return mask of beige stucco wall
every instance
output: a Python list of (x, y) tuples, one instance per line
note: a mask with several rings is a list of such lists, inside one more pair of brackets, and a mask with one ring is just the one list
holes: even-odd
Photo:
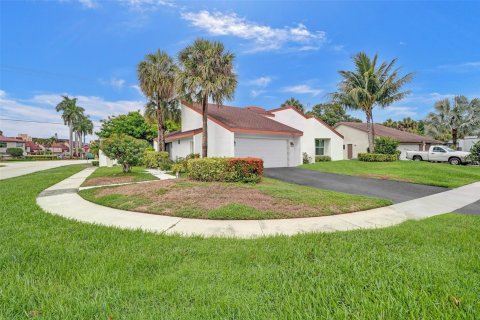
[(348, 159), (347, 148), (347, 144), (352, 144), (352, 157), (353, 159), (357, 158), (358, 153), (367, 152), (368, 146), (368, 136), (366, 132), (347, 126), (343, 125), (336, 126), (337, 131), (344, 136), (344, 146), (343, 153), (344, 159)]

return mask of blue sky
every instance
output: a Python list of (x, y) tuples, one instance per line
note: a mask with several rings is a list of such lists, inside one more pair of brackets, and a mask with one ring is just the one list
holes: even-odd
[(67, 130), (54, 110), (60, 94), (76, 96), (96, 123), (107, 116), (143, 108), (144, 98), (137, 88), (136, 65), (148, 53), (161, 48), (176, 57), (177, 52), (198, 37), (222, 41), (228, 49), (236, 54), (235, 69), (240, 80), (234, 99), (226, 104), (238, 106), (252, 105), (276, 108), (286, 99), (293, 96), (309, 107), (328, 100), (327, 94), (334, 91), (339, 80), (338, 70), (352, 68), (351, 56), (360, 50), (372, 55), (377, 52), (381, 60), (397, 59), (404, 72), (415, 72), (414, 81), (407, 87), (413, 92), (409, 97), (384, 110), (375, 110), (374, 117), (377, 122), (389, 117), (400, 119), (406, 116), (421, 119), (431, 110), (436, 100), (461, 94), (471, 97), (480, 97), (480, 2), (263, 2), (259, 1), (223, 2), (181, 2), (152, 0), (92, 1), (1, 1), (0, 6), (0, 118), (32, 120), (52, 123), (44, 124), (0, 120), (0, 128), (7, 136), (23, 132), (46, 137), (56, 132), (61, 136), (66, 136)]

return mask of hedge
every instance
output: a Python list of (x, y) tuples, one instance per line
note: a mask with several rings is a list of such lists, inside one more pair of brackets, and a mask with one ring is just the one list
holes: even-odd
[(19, 158), (19, 157), (23, 156), (23, 150), (22, 148), (18, 148), (14, 147), (15, 148), (8, 148), (6, 149), (6, 153), (15, 158)]
[(26, 158), (24, 159), (29, 160), (57, 160), (60, 158), (56, 155), (28, 155), (24, 157)]
[(168, 151), (167, 152), (145, 151), (143, 157), (143, 164), (148, 168), (159, 168), (162, 170), (170, 170), (173, 161), (170, 160)]
[(187, 161), (187, 175), (194, 180), (205, 181), (245, 182), (246, 183), (256, 183), (260, 181), (263, 175), (263, 160), (255, 158), (195, 158)]
[(390, 162), (395, 161), (399, 158), (396, 154), (385, 154), (365, 153), (359, 153), (358, 156), (358, 160), (368, 162)]
[(331, 161), (331, 157), (330, 156), (326, 156), (319, 155), (315, 156), (315, 162), (326, 162)]
[(98, 160), (94, 160), (91, 162), (92, 166), (99, 166), (99, 161)]

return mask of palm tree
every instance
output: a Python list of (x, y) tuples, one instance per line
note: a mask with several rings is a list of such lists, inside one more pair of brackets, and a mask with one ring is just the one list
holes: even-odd
[(292, 97), (293, 98), (287, 99), (282, 105), (281, 103), (281, 107), (292, 106), (294, 107), (299, 111), (303, 113), (305, 113), (305, 108), (304, 106), (299, 100)]
[(72, 156), (73, 140), (73, 126), (77, 121), (83, 114), (84, 110), (83, 108), (76, 105), (77, 99), (75, 98), (71, 99), (67, 96), (62, 96), (63, 100), (56, 106), (56, 112), (62, 112), (62, 118), (65, 124), (69, 126), (69, 142), (70, 146), (69, 148), (70, 156)]
[[(163, 113), (162, 117), (164, 122), (164, 132), (168, 131), (167, 122), (172, 121), (178, 124), (181, 120), (181, 111), (179, 107), (179, 103), (178, 100), (172, 100), (168, 103), (164, 102), (163, 101), (161, 109)], [(149, 100), (145, 106), (144, 115), (148, 123), (156, 123), (158, 118), (157, 113), (158, 109), (153, 101)]]
[(394, 129), (398, 128), (398, 122), (393, 120), (390, 118), (389, 118), (383, 122), (383, 125), (391, 128), (396, 128)]
[(334, 101), (345, 107), (357, 110), (363, 110), (366, 115), (369, 149), (371, 153), (374, 149), (373, 108), (376, 106), (385, 107), (404, 98), (410, 91), (400, 91), (403, 85), (411, 81), (413, 77), (412, 73), (399, 77), (399, 68), (393, 69), (397, 60), (394, 59), (388, 63), (384, 62), (377, 67), (377, 54), (371, 60), (365, 53), (361, 52), (352, 57), (356, 68), (354, 71), (338, 71), (343, 79), (339, 84), (337, 93), (330, 94)]
[(155, 53), (149, 54), (144, 58), (146, 59), (138, 64), (137, 72), (141, 90), (149, 100), (146, 109), (149, 108), (150, 115), (152, 115), (152, 107), (155, 111), (155, 115), (157, 120), (158, 151), (165, 151), (165, 140), (164, 136), (165, 130), (165, 109), (175, 98), (175, 81), (176, 73), (178, 69), (172, 58), (165, 52), (159, 50)]
[(79, 121), (77, 126), (77, 130), (80, 140), (82, 143), (82, 136), (83, 138), (83, 144), (81, 143), (82, 149), (85, 143), (85, 139), (87, 134), (93, 134), (93, 124), (88, 115), (87, 116), (83, 116)]
[(224, 100), (229, 100), (233, 99), (235, 90), (237, 85), (237, 77), (233, 69), (234, 54), (225, 50), (223, 43), (201, 39), (197, 39), (192, 45), (187, 47), (180, 52), (178, 57), (180, 68), (177, 79), (177, 85), (178, 91), (189, 101), (199, 103), (202, 107), (203, 124), (202, 141), (202, 156), (207, 158), (208, 152), (208, 130), (207, 126), (208, 112), (208, 105), (209, 99), (219, 107), (223, 104)]
[(457, 145), (457, 139), (472, 134), (480, 134), (480, 99), (476, 98), (469, 101), (467, 97), (463, 96), (456, 96), (453, 100), (453, 107), (451, 104), (449, 99), (445, 99), (435, 102), (435, 112), (428, 113), (425, 123), (425, 127), (426, 133), (438, 139), (447, 140), (450, 136), (454, 145)]

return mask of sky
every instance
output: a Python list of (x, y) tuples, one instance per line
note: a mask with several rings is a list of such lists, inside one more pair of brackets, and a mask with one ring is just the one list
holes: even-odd
[[(407, 98), (386, 108), (374, 110), (374, 121), (381, 122), (388, 118), (399, 119), (406, 117), (421, 119), (432, 110), (435, 101), (461, 94), (471, 98), (480, 96), (480, 2), (396, 2), (236, 1), (194, 1), (145, 0), (103, 1), (96, 0), (18, 1), (0, 1), (0, 129), (9, 137), (24, 132), (36, 137), (49, 137), (56, 133), (61, 137), (68, 137), (68, 132), (55, 108), (62, 95), (77, 97), (79, 105), (85, 108), (98, 130), (101, 119), (135, 110), (142, 110), (145, 100), (138, 87), (136, 65), (149, 53), (162, 49), (175, 58), (179, 51), (199, 37), (224, 42), (226, 49), (236, 55), (234, 67), (239, 79), (234, 99), (224, 104), (236, 106), (259, 106), (269, 109), (276, 108), (290, 96), (299, 99), (308, 109), (320, 102), (327, 102), (329, 93), (334, 92), (340, 80), (338, 71), (353, 69), (352, 56), (361, 50), (372, 56), (377, 53), (381, 62), (397, 58), (403, 73), (414, 72), (414, 80), (405, 88), (412, 92)], [(351, 112), (355, 117), (364, 118), (361, 113)]]

